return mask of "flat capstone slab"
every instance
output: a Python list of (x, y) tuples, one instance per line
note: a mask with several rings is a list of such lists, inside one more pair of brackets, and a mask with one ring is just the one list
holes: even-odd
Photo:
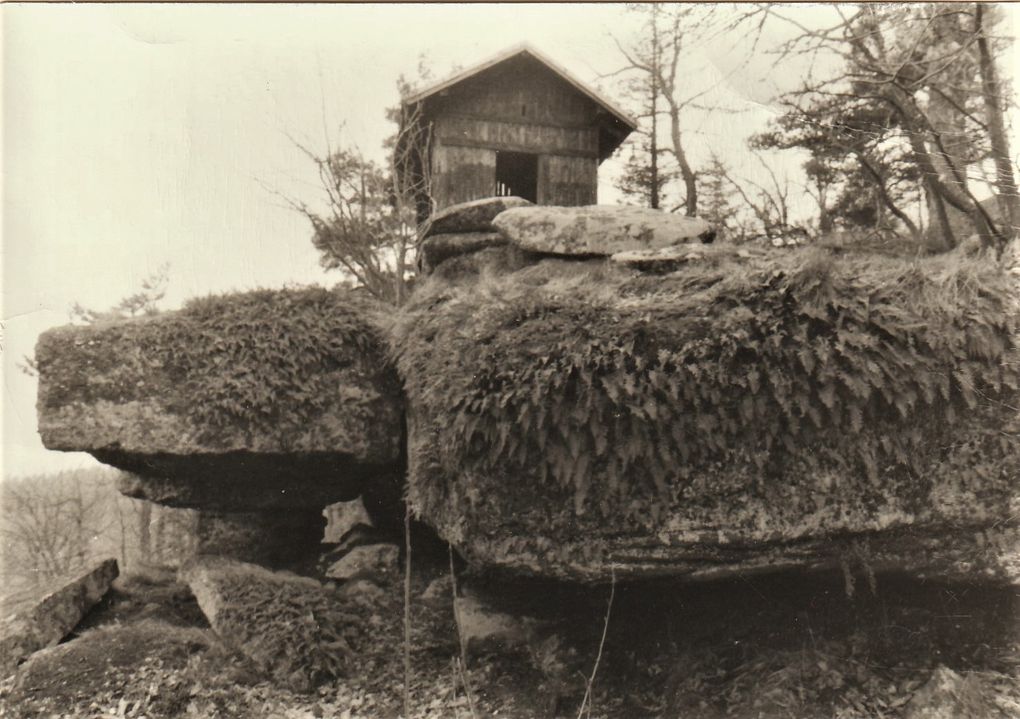
[(595, 256), (611, 256), (618, 253), (642, 250), (652, 250), (690, 243), (711, 243), (716, 232), (706, 220), (682, 216), (651, 209), (621, 206), (594, 206), (572, 207), (534, 206), (508, 209), (492, 220), (492, 226), (512, 244), (525, 251), (555, 255), (590, 257)]

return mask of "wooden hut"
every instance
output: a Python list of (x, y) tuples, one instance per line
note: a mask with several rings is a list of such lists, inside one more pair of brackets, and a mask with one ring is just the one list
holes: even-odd
[[(415, 161), (404, 163), (405, 175), (412, 175), (420, 188), (419, 218), (450, 205), (486, 197), (515, 195), (539, 204), (573, 206), (597, 203), (597, 168), (637, 126), (632, 118), (531, 47), (520, 46), (405, 98), (402, 104), (402, 125), (398, 150), (406, 158), (415, 156)], [(420, 152), (409, 151), (412, 142)]]

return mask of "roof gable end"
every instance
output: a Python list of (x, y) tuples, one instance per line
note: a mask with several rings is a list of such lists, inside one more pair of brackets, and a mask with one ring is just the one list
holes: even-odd
[(414, 105), (455, 86), (470, 78), (513, 58), (520, 56), (529, 56), (543, 65), (556, 75), (565, 81), (581, 94), (587, 97), (632, 131), (637, 129), (637, 123), (632, 117), (595, 91), (577, 79), (564, 69), (528, 45), (524, 44), (509, 49), (486, 61), (458, 73), (443, 81), (436, 83), (406, 97), (402, 101), (403, 106)]

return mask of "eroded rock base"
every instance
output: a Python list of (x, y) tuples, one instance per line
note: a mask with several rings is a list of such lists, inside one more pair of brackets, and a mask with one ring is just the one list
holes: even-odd
[(326, 519), (318, 510), (275, 510), (263, 512), (211, 512), (201, 511), (197, 512), (195, 555), (217, 555), (268, 566), (279, 566), (298, 561), (305, 557), (314, 556), (322, 540)]

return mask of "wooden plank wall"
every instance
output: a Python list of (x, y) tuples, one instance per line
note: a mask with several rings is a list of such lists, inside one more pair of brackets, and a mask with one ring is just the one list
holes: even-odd
[(494, 194), (495, 180), (496, 150), (487, 148), (451, 146), (438, 142), (433, 146), (432, 155), (433, 183), (432, 194), (438, 209), (462, 202), (489, 197)]
[(569, 128), (528, 123), (518, 123), (470, 118), (454, 115), (437, 118), (434, 128), (437, 136), (442, 144), (472, 147), (487, 147), (520, 152), (547, 153), (593, 157), (597, 155), (598, 141), (596, 128)]
[(597, 178), (598, 162), (596, 157), (579, 157), (555, 155), (541, 157), (539, 177), (539, 186), (538, 203), (544, 205), (577, 206), (597, 204)]
[(539, 63), (531, 59), (521, 58), (513, 62), (462, 83), (445, 99), (436, 115), (452, 113), (472, 115), (489, 119), (563, 126), (593, 127), (596, 107), (592, 101)]

